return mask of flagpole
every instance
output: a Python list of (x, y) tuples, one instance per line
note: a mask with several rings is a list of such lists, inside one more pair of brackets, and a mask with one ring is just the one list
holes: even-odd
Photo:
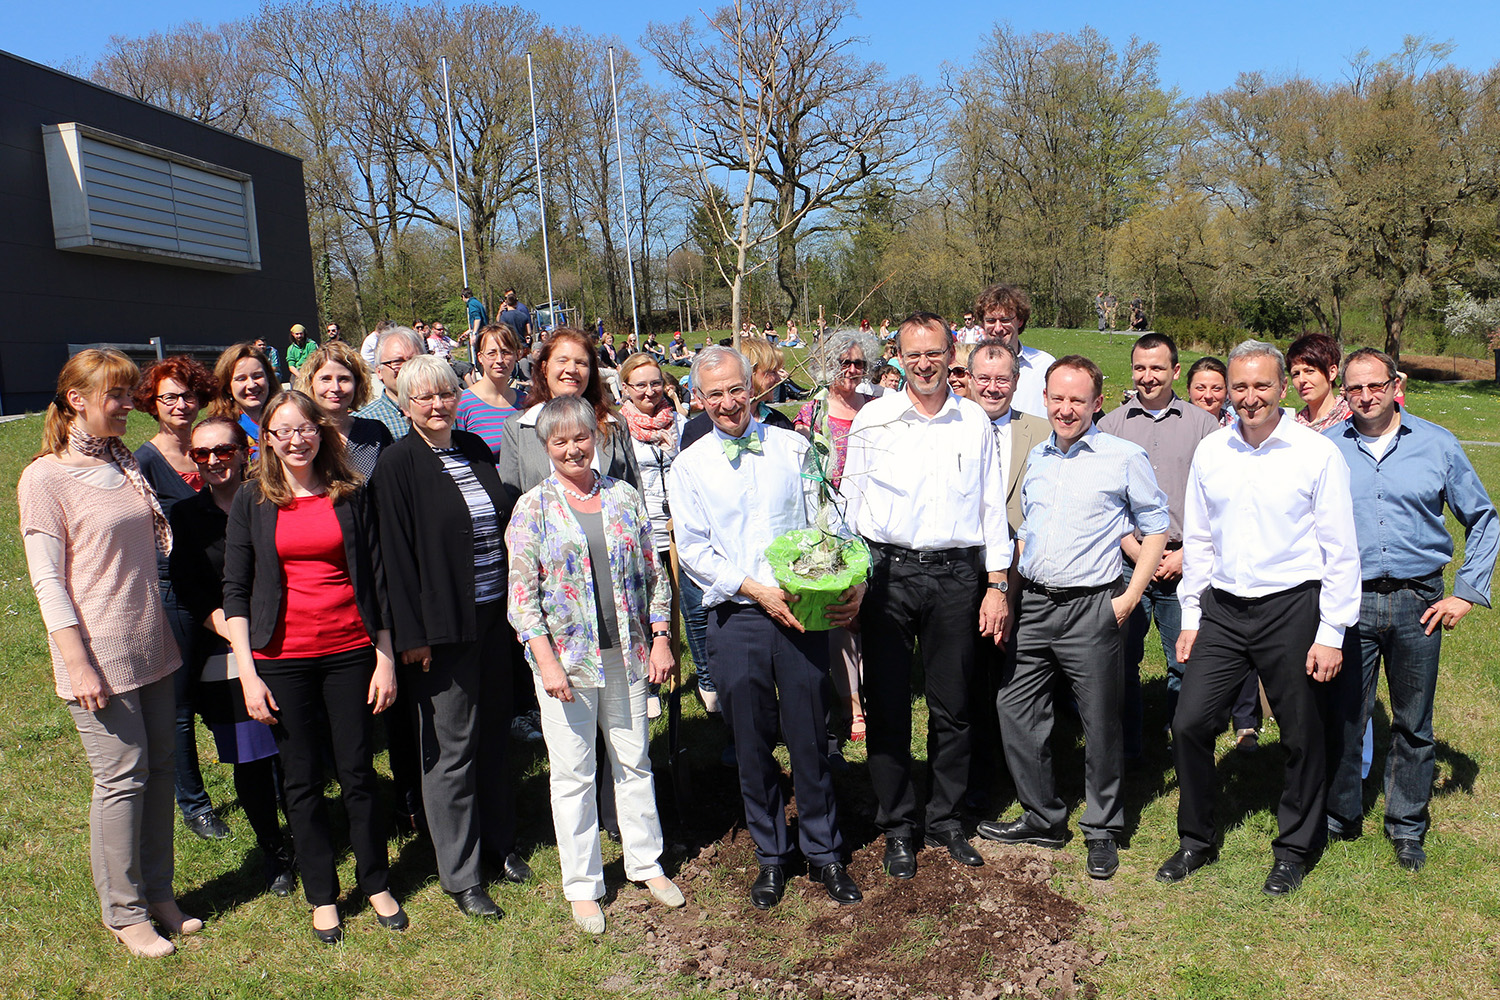
[(441, 60), (447, 126), (450, 149), (450, 159), (455, 205), (455, 219), (460, 247), (461, 266), (464, 286), (469, 287), (464, 239), (462, 216), (457, 175), (456, 148), (449, 88), (448, 61), (445, 56)]
[(553, 290), (548, 239), (546, 208), (543, 178), (540, 159), (536, 105), (532, 64), (532, 53), (528, 50), (526, 54), (532, 121), (533, 143), (544, 259), (544, 267), (546, 275), (549, 313), (554, 328), (558, 325)]
[(617, 93), (613, 46), (608, 46), (608, 54), (611, 77), (611, 86), (616, 137), (617, 158), (621, 195), (621, 205), (625, 228), (625, 242), (632, 311), (633, 328), (638, 342), (640, 333), (636, 296), (630, 221), (626, 191)]

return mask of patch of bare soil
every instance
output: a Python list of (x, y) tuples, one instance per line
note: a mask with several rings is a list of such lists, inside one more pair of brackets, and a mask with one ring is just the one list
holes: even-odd
[[(785, 900), (769, 913), (752, 908), (747, 893), (757, 871), (748, 836), (741, 828), (686, 860), (675, 878), (690, 900), (686, 909), (673, 911), (643, 904), (619, 908), (663, 974), (695, 976), (731, 1000), (766, 997), (849, 998), (853, 1000), (893, 997), (908, 1000), (991, 1000), (1002, 997), (1090, 997), (1097, 992), (1084, 976), (1106, 956), (1073, 940), (1085, 911), (1048, 887), (1056, 869), (1043, 852), (975, 841), (987, 864), (974, 870), (955, 863), (941, 850), (923, 850), (916, 879), (897, 883), (880, 870), (884, 844), (880, 838), (854, 854), (848, 869), (866, 896), (861, 904), (840, 907), (804, 875), (791, 878)], [(712, 913), (698, 903), (709, 899)]]
[(1401, 356), (1401, 368), (1411, 378), (1426, 381), (1478, 380), (1493, 380), (1496, 376), (1494, 360), (1483, 360), (1454, 356), (1428, 356), (1408, 354), (1403, 352)]

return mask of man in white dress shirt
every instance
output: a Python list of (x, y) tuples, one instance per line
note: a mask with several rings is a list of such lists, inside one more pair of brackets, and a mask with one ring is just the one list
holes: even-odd
[(1213, 744), (1248, 667), (1259, 675), (1289, 753), (1277, 816), (1279, 833), (1272, 843), (1274, 863), (1262, 891), (1275, 898), (1295, 891), (1326, 840), (1328, 682), (1340, 672), (1344, 631), (1360, 619), (1361, 567), (1352, 507), (1349, 468), (1331, 440), (1294, 422), (1279, 406), (1287, 388), (1284, 356), (1273, 345), (1248, 339), (1229, 352), (1228, 387), (1239, 421), (1202, 441), (1194, 455), (1186, 492), (1183, 530), (1182, 627), (1176, 651), (1185, 673), (1172, 731), (1180, 796), (1178, 819), (1180, 848), (1157, 872), (1158, 881), (1177, 882), (1218, 857), (1213, 812), (1218, 789)]
[(1031, 314), (1030, 298), (1023, 290), (1007, 284), (996, 284), (986, 288), (977, 295), (974, 312), (981, 320), (984, 337), (1000, 340), (1017, 352), (1019, 367), (1011, 404), (1015, 409), (1046, 420), (1048, 415), (1045, 401), (1046, 373), (1056, 359), (1045, 351), (1024, 345), (1019, 341)]
[[(714, 428), (679, 454), (669, 471), (669, 492), (681, 568), (701, 587), (708, 615), (707, 650), (720, 705), (732, 728), (744, 808), (761, 870), (751, 890), (751, 903), (761, 910), (776, 905), (785, 890), (786, 869), (800, 849), (815, 880), (839, 903), (857, 903), (863, 896), (845, 869), (825, 733), (830, 685), (827, 635), (806, 632), (793, 614), (765, 556), (768, 545), (784, 532), (808, 527), (817, 513), (818, 484), (803, 475), (810, 444), (799, 434), (753, 420), (751, 365), (743, 355), (722, 346), (700, 349), (691, 367), (692, 384)], [(798, 812), (798, 844), (793, 842), (786, 818), (780, 766), (773, 756), (779, 728), (789, 752)], [(861, 583), (825, 612), (833, 626), (846, 626), (855, 620), (865, 588)]]
[[(895, 879), (913, 878), (916, 868), (914, 842), (924, 827), (927, 845), (946, 847), (953, 859), (974, 867), (984, 862), (964, 835), (958, 811), (967, 787), (971, 745), (968, 693), (974, 662), (974, 627), (998, 646), (1007, 634), (1006, 572), (1011, 562), (1011, 545), (1005, 511), (1005, 488), (991, 423), (979, 405), (949, 392), (946, 375), (954, 354), (953, 340), (940, 316), (916, 312), (900, 325), (898, 341), (908, 386), (866, 403), (852, 422), (841, 490), (848, 500), (848, 524), (870, 543), (873, 573), (861, 616), (865, 664), (864, 683), (869, 771), (877, 802), (876, 824), (886, 836), (884, 867)], [(911, 670), (914, 645), (919, 646), (925, 670), (931, 781), (924, 823), (911, 779)]]

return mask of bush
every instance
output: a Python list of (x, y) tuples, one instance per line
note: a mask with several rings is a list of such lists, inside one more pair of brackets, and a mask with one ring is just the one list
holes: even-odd
[(1224, 357), (1233, 346), (1246, 338), (1247, 332), (1242, 328), (1204, 318), (1168, 317), (1159, 317), (1153, 327), (1156, 331), (1171, 336), (1180, 348), (1215, 354)]

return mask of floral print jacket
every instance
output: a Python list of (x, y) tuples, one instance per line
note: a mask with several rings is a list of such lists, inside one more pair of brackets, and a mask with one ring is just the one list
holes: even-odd
[[(508, 615), (534, 672), (540, 671), (528, 641), (539, 636), (548, 637), (573, 687), (602, 688), (605, 682), (599, 643), (593, 571), (586, 537), (571, 512), (555, 473), (519, 498), (506, 532), (510, 594)], [(671, 586), (657, 564), (649, 517), (639, 493), (625, 481), (603, 476), (600, 492), (602, 517), (610, 561), (609, 565), (629, 684), (647, 675), (651, 625), (670, 620)]]

